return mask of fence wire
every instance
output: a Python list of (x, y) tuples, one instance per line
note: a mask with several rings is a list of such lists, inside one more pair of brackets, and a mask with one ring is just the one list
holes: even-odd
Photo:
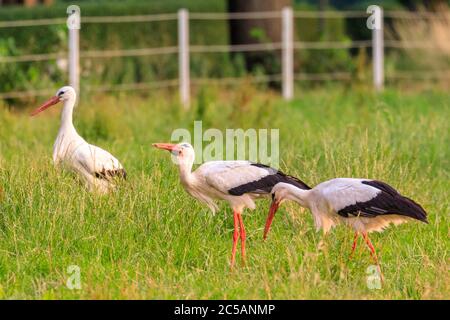
[(131, 83), (115, 85), (92, 86), (86, 88), (87, 91), (98, 92), (121, 91), (140, 90), (144, 90), (158, 88), (166, 88), (178, 85), (178, 79), (171, 79), (169, 80), (155, 81), (151, 82), (139, 83)]
[[(106, 58), (162, 55), (178, 53), (178, 45), (169, 47), (139, 48), (138, 49), (90, 50), (80, 52), (80, 58)], [(263, 11), (261, 12), (189, 12), (189, 20), (241, 20), (264, 19), (282, 19), (282, 11)], [(116, 23), (134, 23), (168, 21), (176, 21), (178, 17), (177, 13), (165, 13), (161, 14), (122, 16), (90, 16), (81, 17), (81, 23), (91, 24)], [(261, 51), (282, 50), (282, 43), (278, 42), (266, 43), (245, 44), (237, 45), (192, 45), (188, 48), (190, 53), (208, 53)], [(372, 46), (372, 40), (362, 40), (349, 42), (329, 41), (312, 42), (298, 41), (293, 43), (293, 49), (298, 50), (311, 49), (315, 50), (336, 49), (367, 48)], [(100, 92), (110, 91), (143, 90), (151, 88), (161, 88), (175, 86), (179, 84), (179, 79), (172, 79), (145, 83), (137, 83), (99, 86), (86, 88), (87, 91)], [(369, 14), (364, 11), (295, 11), (292, 16), (297, 19), (322, 18), (367, 18)], [(233, 77), (219, 78), (195, 78), (190, 81), (195, 85), (212, 83), (231, 84), (245, 80), (257, 83), (261, 82), (282, 81), (282, 74), (254, 76), (240, 78)], [(68, 52), (60, 52), (56, 53), (28, 54), (16, 56), (0, 56), (0, 63), (34, 62), (67, 59)], [(28, 27), (58, 25), (66, 24), (66, 18), (0, 21), (0, 28)], [(404, 11), (384, 11), (384, 17), (392, 19), (434, 19), (439, 20), (450, 19), (450, 15), (442, 13), (421, 12), (415, 13)], [(396, 79), (445, 79), (450, 78), (450, 71), (431, 71), (427, 72), (398, 72), (387, 74), (385, 78)], [(294, 80), (301, 81), (344, 80), (351, 79), (351, 73), (345, 72), (315, 74), (299, 73), (294, 75)], [(385, 48), (408, 49), (440, 49), (440, 47), (426, 41), (408, 42), (393, 40), (384, 40)], [(53, 89), (16, 91), (0, 93), (0, 99), (29, 97), (53, 94)]]
[(450, 70), (441, 70), (437, 71), (429, 71), (425, 72), (421, 71), (398, 71), (391, 73), (386, 74), (386, 78), (389, 79), (399, 80), (404, 79), (428, 80), (450, 80)]
[(0, 99), (4, 99), (23, 98), (28, 98), (40, 96), (45, 96), (55, 94), (55, 93), (57, 89), (43, 89), (41, 90), (34, 90), (20, 91), (16, 91), (6, 92), (0, 93)]
[[(189, 12), (189, 19), (194, 20), (234, 20), (265, 19), (276, 19), (281, 18), (281, 11), (262, 11), (260, 12), (233, 12), (229, 13), (221, 12)], [(166, 13), (164, 14), (136, 15), (122, 16), (81, 16), (81, 23), (125, 23), (163, 21), (177, 20), (177, 13)], [(366, 18), (370, 15), (364, 11), (294, 11), (294, 18)], [(439, 20), (446, 19), (450, 19), (450, 14), (444, 13), (424, 12), (392, 11), (384, 11), (383, 15), (387, 18), (406, 19), (434, 19)], [(48, 19), (18, 20), (4, 21), (0, 21), (0, 28), (25, 27), (66, 24), (67, 18), (50, 18)]]

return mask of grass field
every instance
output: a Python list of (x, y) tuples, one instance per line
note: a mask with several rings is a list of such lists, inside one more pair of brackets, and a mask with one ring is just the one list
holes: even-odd
[[(36, 118), (0, 107), (0, 298), (65, 299), (140, 299), (144, 298), (275, 299), (449, 299), (449, 250), (450, 130), (450, 95), (438, 92), (398, 93), (388, 90), (381, 95), (337, 89), (302, 91), (293, 103), (286, 103), (270, 93), (260, 94), (250, 87), (226, 93), (213, 89), (201, 92), (189, 112), (183, 112), (174, 96), (155, 94), (147, 98), (128, 96), (104, 96), (82, 100), (75, 112), (75, 124), (82, 136), (116, 155), (127, 169), (130, 178), (114, 193), (105, 197), (89, 194), (71, 174), (54, 168), (51, 161), (52, 146), (58, 130), (60, 106), (49, 110)], [(194, 119), (203, 119), (203, 128), (280, 128), (281, 169), (313, 185), (334, 177), (368, 177), (383, 180), (423, 205), (429, 215), (429, 225), (415, 222), (391, 228), (380, 234), (373, 234), (372, 239), (380, 256), (385, 279), (382, 289), (370, 290), (366, 283), (366, 269), (371, 263), (369, 252), (361, 243), (353, 260), (347, 261), (354, 233), (342, 226), (324, 237), (314, 231), (311, 214), (294, 204), (284, 205), (277, 214), (268, 241), (262, 241), (262, 232), (269, 205), (268, 200), (259, 201), (257, 210), (244, 213), (247, 232), (247, 266), (229, 270), (233, 223), (229, 208), (223, 203), (215, 216), (185, 193), (178, 181), (178, 172), (167, 153), (150, 147), (152, 142), (168, 142), (173, 128), (192, 128)], [(69, 265), (78, 265), (81, 271), (81, 290), (69, 290), (66, 286)]]

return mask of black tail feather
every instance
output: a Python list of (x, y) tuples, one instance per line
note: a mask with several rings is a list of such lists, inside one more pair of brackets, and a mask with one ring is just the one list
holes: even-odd
[(427, 215), (426, 211), (424, 210), (422, 206), (413, 200), (404, 196), (399, 195), (403, 200), (402, 202), (404, 203), (408, 210), (408, 214), (404, 214), (428, 224)]
[(373, 199), (365, 203), (359, 204), (358, 203), (340, 211), (352, 211), (350, 207), (354, 207), (368, 215), (376, 215), (380, 214), (374, 209), (378, 208), (385, 212), (382, 214), (397, 214), (406, 216), (427, 223), (427, 214), (421, 205), (417, 203), (413, 200), (402, 195), (399, 192), (389, 185), (381, 181), (375, 180), (369, 180), (361, 182), (376, 188), (383, 191)]

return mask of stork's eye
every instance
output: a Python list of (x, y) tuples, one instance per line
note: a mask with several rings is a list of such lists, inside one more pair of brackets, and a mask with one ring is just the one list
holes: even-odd
[(59, 97), (63, 95), (64, 93), (64, 91), (62, 91), (58, 93), (58, 95)]

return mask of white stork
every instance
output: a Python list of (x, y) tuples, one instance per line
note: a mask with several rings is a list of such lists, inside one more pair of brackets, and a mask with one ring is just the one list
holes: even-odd
[(298, 179), (287, 175), (271, 167), (247, 161), (212, 161), (204, 163), (193, 172), (192, 169), (195, 157), (195, 153), (193, 147), (188, 143), (173, 144), (167, 143), (154, 143), (154, 147), (170, 151), (174, 156), (179, 167), (180, 179), (184, 188), (191, 196), (204, 203), (210, 208), (213, 214), (218, 208), (214, 200), (224, 200), (229, 203), (233, 211), (234, 224), (233, 243), (231, 261), (231, 267), (234, 267), (238, 236), (240, 236), (241, 242), (241, 251), (243, 262), (245, 262), (245, 249), (246, 233), (241, 213), (245, 208), (254, 209), (255, 205), (254, 200), (265, 196), (269, 196), (273, 186), (281, 182), (293, 185), (299, 188), (310, 188)]
[(126, 172), (118, 160), (108, 152), (96, 146), (88, 144), (77, 132), (73, 124), (72, 115), (76, 100), (76, 92), (71, 86), (64, 86), (58, 90), (55, 96), (51, 98), (30, 114), (34, 116), (55, 104), (62, 101), (64, 104), (61, 115), (61, 125), (53, 149), (53, 160), (55, 165), (63, 164), (81, 176), (91, 191), (97, 191), (101, 193), (106, 193), (113, 187), (115, 178), (126, 178)]
[(415, 219), (427, 223), (427, 214), (421, 206), (412, 200), (398, 193), (394, 188), (383, 182), (375, 180), (348, 178), (336, 178), (319, 184), (311, 189), (302, 189), (286, 183), (279, 183), (272, 188), (272, 201), (264, 232), (265, 239), (275, 214), (281, 202), (285, 200), (292, 200), (311, 210), (317, 231), (322, 229), (325, 235), (334, 225), (342, 223), (352, 228), (355, 232), (354, 240), (350, 257), (354, 252), (359, 234), (361, 234), (369, 247), (373, 258), (378, 266), (378, 261), (375, 250), (367, 234), (374, 231), (381, 232), (391, 224), (397, 225)]

